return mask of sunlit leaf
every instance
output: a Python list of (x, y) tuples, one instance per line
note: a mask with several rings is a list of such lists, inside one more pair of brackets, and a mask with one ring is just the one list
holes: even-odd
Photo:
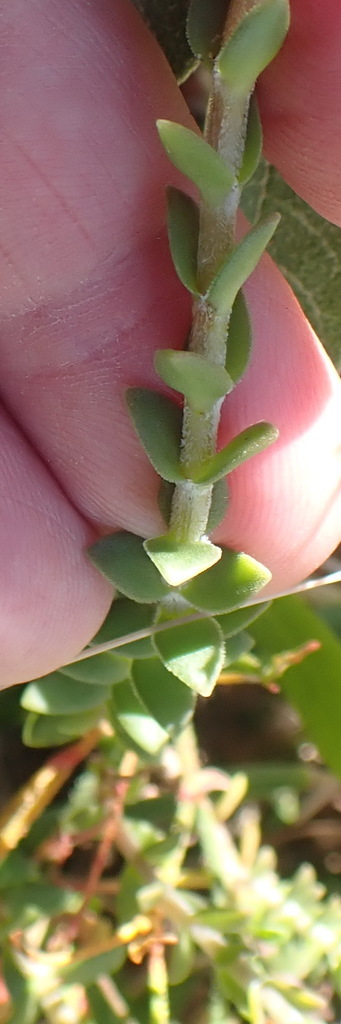
[(265, 651), (276, 654), (283, 650), (290, 650), (310, 639), (321, 641), (320, 649), (299, 663), (289, 668), (281, 680), (281, 688), (283, 692), (300, 714), (310, 740), (316, 744), (325, 762), (337, 776), (341, 778), (341, 746), (340, 742), (341, 730), (341, 643), (328, 627), (303, 599), (297, 596), (293, 596), (275, 601), (261, 619), (254, 624), (252, 631), (258, 644)]
[(187, 26), (187, 35), (190, 47), (195, 55), (199, 58), (206, 61), (210, 61), (218, 54), (222, 34), (226, 18), (229, 0), (191, 0), (188, 13)]
[(167, 732), (171, 736), (184, 728), (191, 718), (194, 708), (194, 696), (190, 689), (177, 678), (162, 663), (158, 658), (134, 662), (132, 676), (137, 691), (149, 712)]
[(156, 755), (169, 740), (169, 734), (149, 712), (133, 683), (128, 681), (113, 688), (110, 704), (114, 726), (120, 726), (125, 736), (141, 750), (152, 756)]
[(105, 685), (109, 686), (121, 681), (129, 675), (129, 670), (131, 662), (128, 658), (104, 652), (103, 653), (62, 667), (59, 672), (68, 677), (84, 683)]
[(232, 380), (236, 383), (242, 378), (248, 365), (251, 353), (252, 339), (252, 329), (246, 302), (242, 291), (240, 290), (237, 294), (233, 304), (229, 322), (226, 352), (225, 366), (228, 373)]
[(149, 389), (133, 387), (126, 390), (126, 395), (128, 407), (137, 433), (150, 460), (155, 470), (162, 478), (171, 482), (178, 482), (184, 479), (179, 456), (179, 451), (181, 438), (182, 416), (181, 409), (170, 398)]
[(154, 362), (155, 368), (160, 377), (171, 387), (180, 392), (185, 396), (195, 411), (200, 412), (208, 412), (216, 402), (230, 392), (233, 386), (233, 382), (223, 367), (217, 364), (211, 363), (205, 358), (193, 352), (181, 351), (175, 351), (171, 349), (162, 349), (155, 353)]
[(109, 694), (109, 687), (97, 685), (90, 686), (75, 680), (71, 682), (69, 678), (53, 672), (52, 676), (48, 675), (28, 684), (25, 688), (21, 700), (21, 705), (27, 710), (36, 712), (43, 715), (67, 715), (90, 710), (105, 702)]
[(338, 226), (327, 221), (314, 210), (290, 188), (278, 172), (263, 159), (253, 178), (246, 186), (242, 194), (242, 207), (249, 220), (253, 223), (261, 216), (278, 210), (282, 215), (279, 225), (269, 245), (269, 253), (280, 267), (303, 309), (339, 372), (341, 372), (341, 232)]
[(256, 455), (276, 441), (279, 435), (277, 428), (268, 423), (262, 422), (253, 425), (243, 431), (221, 450), (196, 468), (190, 467), (191, 479), (198, 484), (206, 484), (214, 482), (232, 471), (248, 459)]
[(288, 0), (263, 0), (244, 15), (231, 36), (227, 40), (218, 57), (218, 68), (224, 80), (234, 92), (247, 96), (251, 90), (258, 76), (273, 59), (283, 43), (289, 26), (290, 12)]
[(171, 161), (177, 169), (192, 180), (201, 192), (202, 196), (207, 203), (214, 206), (219, 205), (223, 202), (230, 190), (234, 181), (234, 173), (226, 164), (221, 155), (209, 145), (201, 135), (177, 123), (166, 120), (157, 120), (157, 126), (162, 143)]
[[(92, 642), (95, 645), (114, 640), (136, 631), (148, 629), (154, 620), (154, 610), (152, 606), (139, 604), (127, 598), (120, 598), (114, 600), (106, 618)], [(118, 653), (123, 664), (127, 664), (127, 658), (151, 657), (154, 653), (150, 637), (146, 638), (128, 643), (120, 647)], [(121, 676), (121, 680), (126, 677), (127, 673)]]
[(237, 245), (215, 277), (207, 293), (207, 300), (220, 316), (225, 316), (232, 307), (238, 292), (257, 265), (275, 231), (280, 219), (278, 214), (274, 214), (259, 222)]
[(241, 168), (238, 176), (240, 184), (244, 186), (251, 178), (255, 172), (260, 160), (262, 153), (263, 139), (262, 126), (259, 113), (258, 104), (255, 95), (252, 95), (250, 103), (246, 137)]
[(154, 635), (155, 646), (167, 669), (193, 690), (203, 696), (207, 696), (212, 692), (222, 667), (224, 659), (224, 645), (222, 633), (216, 622), (212, 619), (203, 619), (197, 622), (185, 623), (163, 632)]
[(197, 260), (199, 229), (199, 209), (196, 203), (185, 193), (173, 187), (169, 187), (167, 191), (168, 208), (167, 217), (169, 244), (173, 262), (177, 273), (180, 280), (189, 291), (194, 294), (199, 294), (197, 279)]
[(94, 543), (88, 550), (89, 557), (99, 570), (127, 597), (135, 601), (148, 604), (158, 602), (170, 591), (166, 584), (144, 550), (142, 538), (128, 532), (119, 532), (104, 537)]
[(175, 541), (170, 533), (144, 542), (144, 548), (150, 558), (168, 584), (172, 586), (177, 586), (203, 572), (216, 563), (221, 556), (221, 549), (208, 541), (182, 543)]
[(222, 556), (219, 562), (204, 574), (192, 580), (182, 588), (182, 593), (188, 602), (199, 610), (217, 613), (227, 612), (249, 600), (271, 579), (271, 573), (260, 563), (248, 555), (223, 548)]

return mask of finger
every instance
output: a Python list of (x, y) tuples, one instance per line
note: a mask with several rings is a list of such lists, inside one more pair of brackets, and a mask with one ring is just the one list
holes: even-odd
[(97, 574), (84, 555), (84, 549), (94, 534), (66, 499), (58, 486), (3, 410), (0, 410), (0, 469), (1, 491), (0, 515), (1, 560), (0, 615), (0, 686), (26, 681), (72, 659), (84, 645), (100, 624), (110, 604), (112, 594), (109, 585)]
[(341, 194), (340, 175), (341, 153), (341, 63), (340, 59), (341, 37), (341, 6), (338, 0), (329, 0), (328, 5), (316, 0), (291, 0), (291, 22), (288, 36), (277, 58), (261, 76), (257, 90), (264, 130), (265, 154), (268, 160), (276, 166), (291, 187), (323, 216), (341, 225)]
[[(86, 116), (88, 90), (96, 91), (99, 76), (93, 77), (93, 63), (84, 64), (85, 74), (72, 117), (87, 125), (83, 148), (92, 150), (103, 134), (105, 138), (99, 149), (114, 161), (117, 145), (123, 153), (129, 140), (129, 169), (133, 215), (128, 218), (126, 234), (115, 236), (115, 214), (120, 225), (121, 198), (126, 183), (117, 178), (115, 197), (109, 181), (101, 196), (108, 212), (93, 251), (93, 268), (83, 264), (83, 246), (73, 254), (69, 269), (71, 283), (66, 301), (60, 296), (65, 281), (56, 279), (36, 235), (33, 246), (35, 266), (39, 263), (45, 299), (44, 304), (6, 321), (2, 335), (5, 397), (76, 506), (95, 522), (123, 526), (146, 535), (161, 529), (155, 502), (157, 480), (133, 433), (124, 404), (124, 386), (134, 383), (158, 384), (151, 365), (154, 347), (182, 345), (190, 315), (188, 299), (172, 272), (162, 231), (164, 183), (172, 173), (163, 157), (154, 131), (154, 115), (160, 114), (160, 95), (164, 100), (162, 113), (183, 120), (185, 116), (171, 78), (166, 87), (165, 68), (153, 50), (153, 80), (157, 99), (138, 106), (133, 78), (126, 83), (124, 114), (117, 122), (117, 98), (105, 107), (107, 81), (101, 79), (95, 117)], [(271, 508), (277, 524), (271, 535), (267, 518), (259, 520), (260, 501), (250, 516), (246, 538), (256, 556), (269, 550), (275, 583), (277, 567), (283, 575), (283, 549), (287, 543), (286, 580), (295, 577), (292, 521), (282, 503), (291, 481), (285, 476), (275, 487), (276, 502)], [(297, 362), (293, 359), (283, 378), (297, 399), (290, 406), (293, 436), (300, 428), (303, 407), (312, 421), (305, 394), (296, 394)], [(107, 75), (111, 74), (117, 47), (121, 53), (132, 40), (131, 24), (116, 20)], [(268, 320), (283, 349), (288, 340), (278, 332), (283, 310), (283, 293), (274, 287)], [(73, 220), (65, 220), (63, 238), (59, 238), (57, 267), (64, 268), (72, 252)], [(134, 68), (145, 95), (144, 74), (145, 37), (137, 19)], [(311, 334), (304, 321), (300, 321), (301, 374), (308, 377)], [(323, 392), (330, 387), (330, 366), (320, 359), (315, 376), (321, 375), (316, 407), (323, 410)], [(309, 448), (305, 453), (309, 458), (300, 479), (303, 491), (313, 465), (318, 473), (326, 457)], [(319, 534), (319, 552), (333, 547), (333, 524), (329, 516)], [(300, 534), (301, 550), (317, 522), (311, 508)], [(268, 503), (276, 475), (274, 470), (263, 477), (262, 506)], [(71, 151), (72, 159), (68, 165), (69, 144), (64, 143), (65, 182), (70, 181), (78, 152)], [(145, 173), (139, 178), (142, 124), (144, 146), (150, 157)], [(272, 381), (274, 400), (284, 411), (282, 385)], [(108, 257), (106, 228), (109, 218), (116, 247)], [(285, 300), (289, 305), (291, 328), (298, 308), (286, 291)], [(324, 491), (324, 509), (335, 503), (335, 492)], [(89, 180), (86, 211), (96, 190), (96, 183)], [(81, 40), (79, 33), (64, 32), (63, 38)], [(78, 266), (78, 278), (88, 275), (85, 283), (73, 286)], [(19, 226), (25, 242), (24, 208)], [(156, 217), (155, 194), (160, 196), (160, 209)], [(59, 81), (57, 74), (55, 103), (58, 107)], [(305, 461), (295, 449), (300, 468)], [(115, 19), (125, 5), (116, 5)], [(54, 239), (54, 222), (47, 237)], [(66, 62), (60, 59), (61, 77)], [(81, 8), (89, 18), (93, 10)], [(126, 175), (123, 164), (119, 174)], [(335, 396), (335, 373), (332, 379)]]

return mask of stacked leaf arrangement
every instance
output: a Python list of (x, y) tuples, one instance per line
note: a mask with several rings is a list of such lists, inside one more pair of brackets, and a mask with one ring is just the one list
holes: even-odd
[[(225, 516), (228, 501), (226, 476), (248, 458), (255, 456), (278, 438), (276, 427), (263, 421), (251, 425), (220, 450), (216, 449), (222, 403), (244, 375), (250, 358), (251, 330), (242, 287), (255, 268), (279, 222), (276, 214), (259, 221), (238, 244), (235, 240), (235, 223), (242, 190), (257, 166), (262, 148), (261, 128), (253, 91), (257, 77), (275, 56), (286, 35), (289, 22), (288, 0), (260, 0), (245, 14), (238, 0), (222, 15), (222, 4), (192, 0), (188, 17), (188, 40), (195, 55), (212, 67), (212, 85), (204, 136), (167, 120), (158, 122), (159, 137), (173, 164), (195, 185), (201, 199), (198, 205), (190, 195), (175, 188), (168, 189), (168, 229), (171, 254), (180, 280), (193, 296), (193, 323), (185, 351), (160, 350), (155, 353), (155, 368), (162, 382), (178, 394), (173, 397), (140, 387), (128, 388), (127, 402), (136, 431), (160, 481), (159, 503), (166, 525), (164, 535), (147, 539), (121, 531), (97, 541), (90, 550), (91, 560), (115, 586), (117, 596), (95, 643), (122, 640), (119, 654), (106, 652), (78, 661), (26, 686), (21, 703), (28, 713), (24, 728), (24, 742), (34, 746), (68, 742), (108, 715), (115, 728), (154, 757), (193, 712), (195, 695), (209, 696), (221, 672), (249, 649), (250, 638), (242, 630), (261, 610), (251, 602), (270, 579), (269, 570), (247, 554), (223, 549), (208, 538)], [(139, 641), (124, 643), (124, 637), (138, 630), (153, 631)]]

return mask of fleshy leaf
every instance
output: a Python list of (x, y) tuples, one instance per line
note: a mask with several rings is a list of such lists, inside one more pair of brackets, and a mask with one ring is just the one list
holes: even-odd
[(228, 493), (227, 484), (225, 479), (221, 479), (214, 484), (212, 493), (211, 504), (207, 525), (206, 531), (208, 535), (220, 525), (226, 514), (228, 506)]
[(62, 715), (54, 716), (37, 714), (31, 711), (26, 717), (23, 729), (23, 741), (25, 745), (32, 747), (47, 747), (67, 744), (94, 727), (103, 713), (103, 708), (96, 708), (91, 711), (66, 716)]
[(185, 623), (168, 630), (154, 635), (154, 644), (166, 668), (193, 690), (203, 696), (209, 696), (213, 689), (222, 668), (225, 652), (222, 632), (216, 622), (212, 619), (203, 619), (197, 622)]
[(269, 423), (261, 422), (251, 426), (238, 435), (220, 451), (196, 467), (190, 467), (191, 479), (197, 484), (208, 484), (216, 481), (231, 472), (245, 461), (261, 452), (278, 439), (279, 433), (277, 429)]
[(216, 402), (230, 392), (233, 387), (233, 381), (222, 365), (211, 363), (205, 358), (194, 352), (180, 351), (175, 351), (171, 349), (162, 349), (155, 353), (154, 362), (155, 368), (160, 377), (171, 387), (183, 394), (190, 403), (193, 409), (198, 412), (208, 412)]
[(66, 676), (84, 683), (106, 685), (110, 686), (125, 679), (128, 676), (131, 662), (128, 658), (108, 653), (104, 653), (61, 667), (59, 672)]
[(250, 102), (246, 137), (242, 163), (238, 177), (241, 185), (245, 185), (251, 178), (255, 172), (260, 160), (262, 154), (263, 138), (262, 128), (256, 96), (253, 94)]
[(160, 659), (155, 657), (154, 652), (154, 658), (134, 663), (132, 675), (135, 686), (142, 700), (150, 713), (167, 732), (172, 737), (184, 728), (192, 716), (195, 702), (192, 692), (164, 666)]
[(173, 187), (169, 187), (167, 191), (168, 207), (167, 219), (169, 244), (174, 266), (180, 280), (189, 291), (194, 294), (199, 294), (197, 279), (197, 261), (199, 230), (199, 209), (196, 203), (185, 193)]
[(233, 636), (232, 638), (228, 639), (225, 645), (225, 650), (224, 669), (232, 665), (251, 650), (254, 645), (253, 637), (245, 631), (240, 631)]
[(123, 731), (138, 747), (152, 756), (156, 755), (169, 740), (168, 732), (151, 715), (138, 693), (133, 683), (129, 681), (118, 685), (113, 689), (110, 704), (114, 726), (118, 725)]
[(284, 40), (289, 27), (290, 13), (288, 0), (263, 0), (245, 14), (233, 33), (224, 45), (217, 59), (218, 69), (224, 80), (234, 92), (247, 96), (252, 89), (257, 78), (273, 59), (279, 50)]
[(227, 0), (195, 0), (191, 0), (187, 21), (187, 38), (192, 51), (200, 59), (206, 61), (212, 61), (218, 53), (227, 11)]
[(182, 594), (191, 605), (201, 611), (208, 611), (214, 614), (222, 613), (237, 608), (257, 594), (271, 579), (271, 573), (260, 563), (247, 554), (223, 548), (221, 560), (203, 575), (199, 576), (185, 585), (182, 589)]
[(201, 135), (177, 123), (166, 120), (157, 120), (157, 126), (162, 143), (171, 161), (177, 169), (189, 178), (199, 189), (203, 198), (209, 205), (216, 206), (223, 202), (230, 190), (235, 179), (233, 171), (227, 166), (221, 155), (208, 144)]
[(264, 602), (264, 603), (240, 609), (217, 616), (216, 620), (220, 627), (225, 638), (229, 638), (239, 633), (239, 631), (253, 622), (269, 608), (271, 602)]
[(28, 710), (44, 715), (67, 715), (90, 710), (104, 704), (110, 693), (109, 687), (100, 686), (96, 684), (93, 687), (75, 680), (71, 683), (69, 678), (57, 673), (53, 673), (29, 683), (24, 689), (21, 699), (21, 706)]
[(134, 601), (150, 604), (160, 601), (170, 591), (164, 581), (144, 550), (143, 539), (134, 534), (122, 531), (104, 537), (97, 541), (87, 550), (91, 560), (107, 579), (109, 579), (122, 594)]
[(145, 388), (132, 387), (127, 389), (126, 396), (128, 406), (135, 428), (149, 459), (157, 473), (164, 479), (170, 482), (182, 482), (184, 478), (179, 458), (179, 451), (181, 438), (182, 416), (181, 409), (170, 398)]
[(149, 557), (170, 586), (178, 586), (214, 565), (221, 556), (221, 549), (208, 541), (181, 543), (174, 540), (172, 536), (168, 534), (144, 542), (144, 548)]
[[(93, 639), (92, 644), (96, 645), (120, 638), (127, 634), (144, 629), (148, 629), (154, 620), (154, 610), (153, 606), (138, 604), (134, 601), (127, 598), (120, 598), (114, 600), (107, 616), (99, 631)], [(118, 649), (119, 660), (126, 663), (126, 658), (152, 657), (153, 650), (150, 638), (146, 638), (125, 644)], [(127, 673), (121, 679), (126, 678)], [(118, 656), (114, 655), (116, 661)]]
[(247, 368), (251, 353), (252, 339), (252, 331), (250, 319), (246, 302), (241, 289), (237, 294), (233, 304), (229, 322), (226, 353), (225, 368), (235, 384), (242, 378)]
[(226, 315), (233, 306), (237, 293), (254, 270), (258, 263), (279, 222), (279, 214), (274, 214), (259, 222), (238, 244), (218, 272), (207, 293), (207, 299), (211, 306), (222, 316)]

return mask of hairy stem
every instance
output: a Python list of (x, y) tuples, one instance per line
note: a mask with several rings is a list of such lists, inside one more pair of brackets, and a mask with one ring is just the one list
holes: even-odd
[[(234, 247), (236, 216), (240, 198), (240, 188), (237, 177), (241, 164), (244, 149), (250, 94), (240, 97), (232, 94), (215, 66), (205, 125), (204, 136), (208, 143), (221, 154), (227, 163), (235, 172), (236, 180), (223, 204), (213, 207), (203, 202), (201, 207), (197, 270), (199, 287), (202, 295), (206, 293), (209, 285), (227, 255)], [(199, 487), (189, 480), (176, 486), (173, 498), (170, 529), (179, 541), (197, 541), (205, 534), (212, 496), (212, 485)], [(199, 413), (193, 409), (189, 401), (185, 400), (184, 406), (181, 460), (186, 469), (208, 458), (216, 451), (218, 430), (222, 400), (217, 401), (208, 413)], [(189, 345), (190, 350), (204, 356), (209, 361), (218, 365), (225, 365), (228, 326), (231, 311), (220, 317), (203, 297), (194, 302), (192, 327)], [(226, 39), (246, 6), (244, 0), (236, 0), (230, 7), (224, 34)]]

